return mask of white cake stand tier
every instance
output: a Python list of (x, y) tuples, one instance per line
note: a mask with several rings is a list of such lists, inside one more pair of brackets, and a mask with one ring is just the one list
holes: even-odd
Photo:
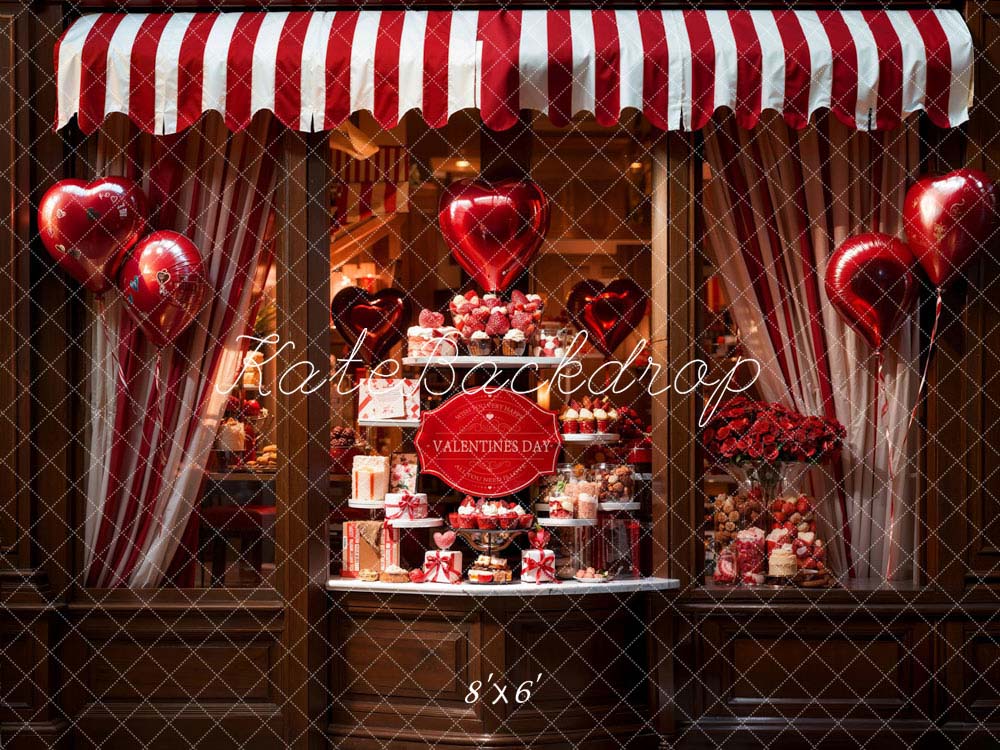
[(411, 519), (404, 518), (394, 519), (386, 519), (386, 523), (395, 528), (404, 529), (437, 528), (444, 525), (443, 519), (439, 518), (427, 517), (429, 518)]

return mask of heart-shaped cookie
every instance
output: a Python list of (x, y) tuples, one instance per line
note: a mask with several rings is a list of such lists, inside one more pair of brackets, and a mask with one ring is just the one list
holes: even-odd
[(450, 549), (456, 540), (456, 535), (454, 531), (449, 530), (442, 532), (436, 532), (432, 535), (435, 543), (439, 549), (444, 550)]

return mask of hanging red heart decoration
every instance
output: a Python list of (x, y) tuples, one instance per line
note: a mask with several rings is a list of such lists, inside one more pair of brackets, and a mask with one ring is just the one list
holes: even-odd
[(121, 253), (135, 243), (145, 229), (148, 207), (146, 196), (135, 182), (121, 177), (107, 177), (89, 183), (75, 178), (59, 181), (47, 191), (40, 202), (38, 215), (39, 229), (43, 245), (61, 268), (92, 292), (101, 294), (112, 286), (116, 264)]
[(932, 284), (939, 288), (944, 286), (967, 266), (984, 245), (994, 239), (998, 218), (998, 196), (995, 182), (985, 173), (968, 169), (960, 169), (941, 176), (928, 176), (917, 181), (906, 194), (903, 212), (905, 232), (912, 252), (927, 274)]
[(335, 295), (330, 306), (334, 324), (343, 337), (353, 346), (365, 331), (367, 331), (361, 349), (362, 355), (368, 365), (378, 364), (388, 353), (392, 346), (403, 339), (407, 322), (410, 316), (410, 303), (403, 292), (394, 288), (385, 289), (372, 293), (354, 286), (344, 288)]
[(614, 351), (640, 323), (646, 311), (648, 297), (645, 291), (631, 279), (624, 278), (615, 280), (606, 285), (590, 278), (575, 285), (571, 291), (566, 304), (568, 314), (578, 329), (587, 331), (596, 347), (607, 356), (611, 355)]
[(450, 184), (443, 192), (439, 206), (439, 226), (454, 258), (482, 289), (488, 292), (502, 292), (526, 270), (541, 246), (549, 226), (550, 214), (548, 198), (534, 182), (527, 180), (505, 180), (491, 183), (483, 180), (460, 180)]
[(848, 238), (829, 259), (825, 279), (826, 293), (830, 301), (847, 322), (863, 337), (874, 350), (880, 351), (888, 339), (893, 336), (913, 308), (916, 300), (917, 280), (913, 272), (915, 260), (911, 251), (901, 240), (882, 233), (867, 233)]
[(159, 348), (174, 340), (198, 315), (212, 290), (204, 277), (201, 253), (187, 237), (173, 231), (159, 231), (147, 235), (135, 246), (122, 265), (119, 274), (119, 286), (127, 307), (153, 345)]

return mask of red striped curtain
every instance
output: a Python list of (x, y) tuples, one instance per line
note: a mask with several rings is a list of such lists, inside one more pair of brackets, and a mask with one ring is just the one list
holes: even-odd
[[(793, 130), (778, 117), (768, 117), (754, 130), (739, 129), (731, 116), (706, 129), (706, 157), (712, 172), (704, 196), (707, 244), (729, 295), (735, 320), (748, 353), (763, 365), (759, 386), (768, 400), (780, 401), (805, 413), (838, 418), (849, 432), (841, 462), (827, 470), (816, 470), (809, 476), (814, 494), (822, 500), (830, 548), (840, 569), (861, 578), (902, 579), (915, 573), (915, 440), (907, 441), (905, 455), (900, 455), (908, 414), (916, 397), (918, 332), (915, 315), (887, 347), (885, 387), (876, 393), (876, 361), (864, 341), (845, 324), (826, 299), (823, 282), (828, 258), (842, 241), (853, 234), (874, 230), (900, 236), (902, 199), (919, 163), (916, 124), (885, 133), (857, 133), (828, 115), (802, 131)], [(889, 440), (897, 447), (892, 472), (889, 465)], [(888, 414), (879, 413), (887, 399)]]
[(195, 322), (172, 344), (159, 351), (150, 346), (116, 299), (104, 303), (94, 324), (90, 390), (91, 428), (88, 457), (85, 567), (87, 586), (144, 588), (162, 583), (197, 502), (209, 453), (228, 396), (215, 386), (234, 377), (247, 345), (237, 340), (251, 326), (272, 256), (268, 234), (275, 186), (274, 141), (276, 134), (271, 118), (258, 118), (246, 132), (230, 133), (221, 117), (211, 114), (181, 135), (156, 138), (140, 133), (122, 117), (108, 120), (99, 135), (95, 174), (124, 174), (140, 180), (152, 200), (154, 228), (181, 231), (199, 247), (215, 294)]

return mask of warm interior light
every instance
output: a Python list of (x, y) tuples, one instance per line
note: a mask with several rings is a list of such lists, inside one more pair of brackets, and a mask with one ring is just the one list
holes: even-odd
[(456, 167), (460, 169), (466, 169), (471, 166), (471, 162), (465, 159), (458, 159), (455, 163)]
[(551, 408), (550, 404), (551, 398), (551, 380), (545, 380), (538, 386), (537, 395), (537, 402), (540, 407), (547, 410)]
[(630, 164), (630, 169), (635, 170), (640, 170), (644, 167), (641, 161), (635, 161)]

